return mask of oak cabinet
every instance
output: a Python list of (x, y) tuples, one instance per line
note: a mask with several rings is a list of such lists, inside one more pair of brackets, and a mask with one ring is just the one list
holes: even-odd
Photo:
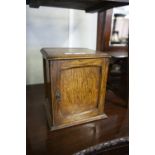
[(99, 52), (87, 49), (83, 49), (51, 48), (43, 48), (41, 51), (43, 56), (44, 70), (44, 77), (46, 94), (47, 102), (45, 105), (47, 114), (48, 122), (51, 130), (54, 130), (79, 124), (95, 120), (102, 119), (107, 117), (104, 111), (104, 103), (105, 97), (107, 76), (109, 60), (109, 55), (103, 52)]

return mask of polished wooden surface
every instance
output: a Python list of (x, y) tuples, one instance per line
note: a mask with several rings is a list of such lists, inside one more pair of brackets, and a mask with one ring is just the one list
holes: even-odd
[(27, 4), (31, 7), (39, 8), (37, 7), (42, 6), (56, 7), (69, 8), (82, 10), (85, 10), (87, 12), (93, 12), (102, 11), (115, 7), (127, 5), (129, 4), (129, 1), (127, 0), (27, 0), (26, 3)]
[[(51, 88), (46, 88), (47, 92), (46, 93), (48, 103), (46, 103), (46, 110), (48, 110), (47, 115), (49, 123), (50, 129), (54, 130), (79, 124), (99, 119), (108, 118), (104, 112), (105, 95), (107, 76), (108, 75), (109, 55), (105, 53), (100, 53), (92, 50), (86, 49), (55, 49), (51, 48), (45, 49), (45, 48), (41, 50), (43, 55), (43, 59), (44, 65), (44, 72), (48, 74), (46, 77), (44, 73), (45, 81), (45, 86)], [(47, 77), (50, 77), (49, 84), (46, 82), (48, 81)], [(66, 56), (66, 52), (69, 53)]]
[(75, 59), (80, 58), (78, 59), (91, 58), (97, 58), (106, 57), (110, 57), (110, 55), (106, 52), (102, 52), (98, 51), (85, 48), (43, 48), (42, 47), (41, 52), (43, 55), (45, 59), (52, 60), (71, 59)]
[[(109, 117), (106, 119), (84, 124), (55, 131), (49, 132), (47, 125), (45, 112), (43, 104), (46, 102), (44, 94), (44, 85), (35, 85), (33, 86), (27, 86), (27, 144), (27, 155), (69, 155), (80, 151), (94, 145), (118, 138), (124, 137), (128, 137), (128, 110), (126, 107), (120, 106), (120, 103), (126, 102), (119, 98), (110, 91), (107, 91), (106, 97), (105, 112)], [(114, 154), (125, 155), (121, 151), (115, 150), (110, 153), (110, 155), (116, 155)]]

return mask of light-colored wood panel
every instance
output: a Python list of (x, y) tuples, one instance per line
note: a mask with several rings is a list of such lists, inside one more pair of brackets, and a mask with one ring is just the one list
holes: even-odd
[(61, 82), (60, 87), (61, 92), (63, 92), (61, 99), (60, 108), (61, 113), (63, 116), (64, 117), (68, 115), (71, 115), (79, 113), (93, 109), (97, 108), (98, 102), (98, 97), (100, 86), (99, 88), (100, 82), (100, 67), (93, 67), (89, 66), (91, 67), (83, 67), (73, 68), (61, 71)]

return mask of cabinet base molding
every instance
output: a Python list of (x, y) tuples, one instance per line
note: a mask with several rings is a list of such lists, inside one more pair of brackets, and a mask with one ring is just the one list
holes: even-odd
[(109, 117), (105, 114), (101, 114), (103, 115), (100, 115), (93, 117), (81, 120), (73, 122), (73, 123), (65, 125), (52, 126), (50, 129), (50, 131), (58, 130), (59, 129), (63, 129), (64, 128), (73, 126), (86, 123), (93, 121), (95, 121), (107, 118)]

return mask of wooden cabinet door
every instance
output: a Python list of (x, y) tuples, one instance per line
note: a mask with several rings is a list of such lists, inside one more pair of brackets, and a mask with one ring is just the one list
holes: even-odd
[(89, 59), (69, 60), (65, 60), (53, 61), (51, 65), (51, 72), (52, 94), (53, 116), (53, 121), (54, 125), (66, 124), (71, 123), (75, 124), (82, 121), (96, 116), (101, 115), (104, 113), (104, 102), (106, 86), (107, 72), (107, 63), (106, 58), (101, 58), (103, 59)]

